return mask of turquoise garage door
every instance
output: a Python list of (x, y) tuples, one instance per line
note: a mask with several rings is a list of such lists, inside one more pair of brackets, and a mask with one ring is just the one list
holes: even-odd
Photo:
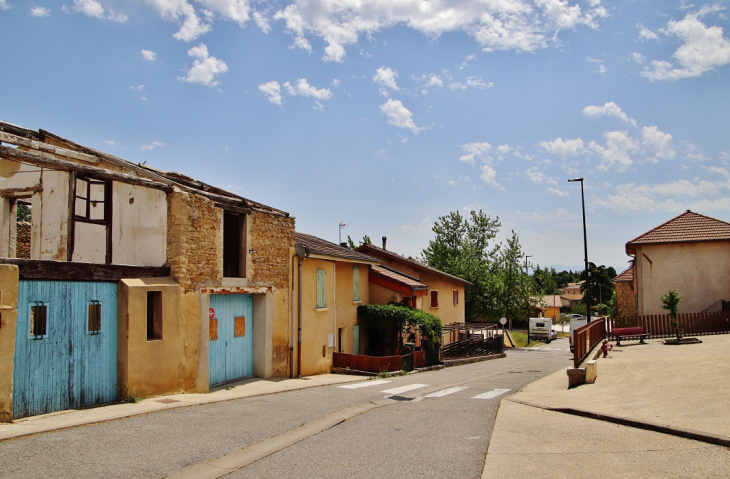
[(212, 386), (253, 376), (253, 299), (251, 294), (217, 294), (210, 296), (210, 320), (209, 331), (210, 347), (209, 351), (210, 359), (210, 386)]

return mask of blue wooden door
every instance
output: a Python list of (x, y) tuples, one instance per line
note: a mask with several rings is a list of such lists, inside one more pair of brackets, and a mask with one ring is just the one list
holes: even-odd
[(253, 376), (253, 300), (252, 295), (244, 294), (220, 294), (210, 296), (210, 306), (214, 317), (211, 321), (210, 347), (209, 351), (210, 359), (209, 382), (211, 386)]
[(110, 402), (117, 399), (117, 284), (113, 282), (86, 282), (21, 280), (19, 284), (18, 313), (13, 380), (13, 417), (17, 418)]

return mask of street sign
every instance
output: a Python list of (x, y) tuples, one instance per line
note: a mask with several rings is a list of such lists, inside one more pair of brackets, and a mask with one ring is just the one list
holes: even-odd
[(215, 315), (215, 311), (214, 308), (209, 308), (209, 319), (214, 319)]

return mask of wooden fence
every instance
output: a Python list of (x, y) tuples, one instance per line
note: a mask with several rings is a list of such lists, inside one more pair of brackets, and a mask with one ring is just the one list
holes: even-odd
[[(389, 356), (374, 356), (358, 355), (334, 352), (333, 355), (333, 367), (340, 368), (348, 368), (354, 370), (372, 372), (376, 373), (400, 371), (403, 367), (404, 357), (399, 355)], [(412, 353), (412, 367), (415, 368), (425, 367), (425, 351), (416, 351)]]
[[(730, 312), (714, 312), (710, 313), (686, 313), (678, 315), (677, 320), (685, 336), (698, 336), (730, 333)], [(607, 333), (612, 337), (611, 331), (614, 327), (641, 326), (650, 338), (658, 338), (675, 337), (675, 332), (669, 324), (670, 320), (668, 315), (646, 315), (630, 317), (612, 318), (607, 322)]]
[(491, 337), (485, 338), (481, 336), (473, 336), (450, 343), (442, 347), (441, 356), (442, 360), (453, 359), (457, 359), (490, 355), (503, 353), (504, 349), (504, 337), (500, 334)]
[(595, 319), (583, 326), (577, 329), (573, 332), (574, 348), (574, 367), (579, 367), (582, 362), (590, 353), (596, 345), (605, 339), (606, 335), (606, 318)]

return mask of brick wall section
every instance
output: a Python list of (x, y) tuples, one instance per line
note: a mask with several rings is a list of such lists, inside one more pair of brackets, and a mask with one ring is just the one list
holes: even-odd
[(199, 195), (178, 191), (168, 194), (168, 212), (167, 263), (171, 266), (171, 277), (178, 282), (183, 292), (193, 292), (196, 286), (202, 283), (219, 282), (222, 278), (222, 255), (222, 211), (214, 206), (213, 202)]
[(620, 317), (632, 317), (636, 315), (636, 300), (635, 293), (632, 282), (616, 282), (615, 284), (616, 304), (619, 316)]
[(17, 258), (30, 259), (31, 243), (31, 224), (27, 222), (17, 222), (17, 237), (16, 256)]
[(291, 217), (284, 217), (257, 211), (255, 211), (248, 216), (249, 226), (249, 241), (250, 249), (257, 251), (250, 256), (252, 270), (249, 277), (253, 283), (262, 284), (270, 284), (277, 288), (288, 290), (290, 271), (290, 248), (294, 247), (295, 220)]

